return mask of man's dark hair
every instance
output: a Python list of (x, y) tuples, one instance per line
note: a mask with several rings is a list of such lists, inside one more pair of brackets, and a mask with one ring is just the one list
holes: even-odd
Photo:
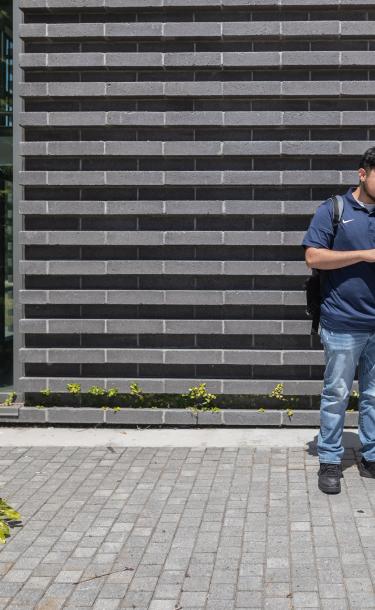
[(364, 168), (367, 174), (370, 169), (371, 169), (375, 168), (375, 147), (371, 147), (365, 151), (361, 158), (360, 157), (358, 168)]

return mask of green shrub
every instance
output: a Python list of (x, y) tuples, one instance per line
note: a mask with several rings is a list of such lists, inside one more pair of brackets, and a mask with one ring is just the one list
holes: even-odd
[(8, 524), (14, 521), (21, 521), (21, 515), (10, 506), (8, 504), (4, 498), (0, 498), (0, 543), (4, 544), (6, 542), (6, 538), (10, 536), (10, 528)]

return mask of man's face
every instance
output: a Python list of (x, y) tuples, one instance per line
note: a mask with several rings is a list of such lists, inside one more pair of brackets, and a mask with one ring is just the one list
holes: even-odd
[(375, 168), (372, 168), (366, 171), (364, 168), (360, 168), (358, 172), (359, 174), (360, 184), (363, 189), (368, 197), (375, 200)]

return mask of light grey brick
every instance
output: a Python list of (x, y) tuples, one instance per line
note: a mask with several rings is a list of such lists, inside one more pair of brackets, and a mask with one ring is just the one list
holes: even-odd
[(45, 275), (47, 274), (47, 261), (20, 261), (19, 265), (19, 269), (21, 273), (28, 274), (28, 275), (32, 274)]
[(304, 51), (296, 53), (293, 51), (283, 51), (281, 54), (281, 63), (286, 66), (295, 65), (299, 67), (304, 66), (312, 66), (316, 65), (323, 66), (336, 66), (340, 64), (340, 51), (315, 51), (317, 52)]
[(279, 112), (264, 111), (264, 112), (229, 111), (224, 112), (224, 125), (226, 126), (267, 125), (280, 125), (282, 116)]
[(351, 20), (343, 20), (340, 24), (341, 36), (367, 36), (371, 35), (372, 28), (375, 22), (370, 20), (369, 21), (365, 21), (359, 20), (355, 21)]
[(247, 426), (251, 425), (255, 426), (264, 425), (277, 426), (281, 425), (281, 416), (280, 411), (267, 409), (263, 412), (260, 412), (256, 410), (228, 409), (223, 412), (224, 423), (231, 426), (234, 425)]
[(95, 67), (104, 66), (104, 53), (86, 53), (82, 52), (77, 54), (69, 53), (47, 53), (47, 67)]
[(77, 155), (100, 155), (104, 154), (104, 142), (99, 142), (89, 141), (85, 142), (63, 141), (58, 141), (56, 142), (50, 142), (46, 143), (46, 152), (50, 155), (66, 155), (70, 156)]
[[(106, 84), (106, 96), (120, 96), (124, 95), (129, 96), (144, 96), (163, 95), (164, 91), (164, 82), (140, 82), (127, 81), (123, 82), (110, 82)], [(140, 24), (134, 24), (135, 26)]]
[(202, 66), (206, 67), (211, 66), (220, 66), (222, 62), (222, 57), (220, 52), (212, 52), (208, 51), (203, 53), (199, 52), (169, 53), (165, 53), (163, 57), (163, 65), (167, 67), (170, 66)]
[(249, 171), (224, 171), (223, 174), (223, 180), (224, 184), (264, 184), (265, 179), (268, 184), (280, 184), (281, 174), (280, 172), (271, 171), (267, 172), (265, 177), (265, 172)]
[(107, 328), (107, 332), (112, 333), (129, 333), (135, 331), (141, 333), (162, 333), (164, 324), (162, 320), (147, 319), (139, 320), (132, 319), (126, 320), (107, 320), (106, 324)]
[(285, 81), (281, 83), (281, 94), (287, 96), (301, 96), (303, 97), (307, 95), (312, 96), (321, 96), (322, 88), (324, 88), (325, 94), (334, 96), (340, 94), (340, 82), (334, 81), (314, 81), (299, 80), (295, 81)]
[(19, 63), (22, 68), (33, 67), (47, 67), (47, 53), (19, 53)]
[[(54, 171), (50, 171), (46, 173), (48, 185), (65, 185), (68, 181), (72, 185), (105, 185), (105, 173), (100, 171), (80, 171), (74, 172)], [(43, 185), (46, 181), (41, 181)]]
[[(86, 23), (81, 23), (47, 23), (47, 36), (55, 38), (73, 38), (102, 37), (104, 34), (104, 24), (98, 23)], [(97, 6), (103, 6), (103, 3), (100, 4), (101, 0), (98, 1)], [(84, 7), (84, 4), (83, 0), (77, 0), (81, 2)], [(51, 7), (50, 0), (47, 1)], [(78, 7), (79, 3), (74, 6)]]
[(33, 82), (20, 82), (18, 86), (19, 95), (22, 97), (47, 96), (47, 83)]
[(160, 171), (149, 171), (145, 172), (141, 171), (121, 171), (119, 172), (105, 171), (105, 183), (109, 185), (124, 185), (128, 184), (133, 185), (164, 185), (164, 173)]
[(42, 126), (47, 124), (47, 112), (19, 112), (19, 119), (20, 125), (25, 126), (23, 127), (30, 126)]
[(90, 125), (97, 126), (106, 124), (106, 113), (103, 111), (96, 111), (74, 112), (66, 113), (64, 112), (54, 111), (48, 113), (48, 124), (52, 126), (81, 126)]
[(266, 243), (274, 245), (280, 245), (282, 242), (282, 233), (278, 231), (253, 231), (255, 232), (247, 231), (228, 231), (224, 233), (224, 242), (229, 245), (238, 244), (260, 245)]
[(62, 262), (58, 261), (50, 261), (48, 264), (50, 274), (60, 274), (64, 275), (71, 274), (103, 275), (105, 274), (106, 270), (106, 266), (105, 262), (87, 261), (66, 261)]
[(221, 37), (221, 25), (222, 24), (208, 21), (208, 22), (201, 21), (203, 22), (188, 23), (180, 22), (167, 22), (163, 24), (163, 37), (170, 38), (170, 37), (175, 38), (176, 37), (180, 38), (185, 37), (201, 37), (205, 38), (210, 37)]
[(320, 425), (320, 415), (319, 411), (304, 410), (300, 410), (294, 409), (293, 405), (294, 404), (290, 403), (290, 407), (286, 403), (286, 408), (291, 408), (294, 414), (288, 415), (286, 410), (282, 411), (282, 424), (285, 426), (305, 426), (303, 427), (313, 426), (315, 427)]
[(83, 245), (101, 245), (105, 243), (105, 234), (101, 231), (87, 231), (83, 232), (77, 231), (49, 231), (47, 234), (47, 243), (51, 245), (73, 245), (79, 243)]
[(19, 171), (19, 183), (23, 185), (43, 185), (47, 184), (47, 172), (41, 171)]
[[(151, 290), (140, 290), (134, 291), (130, 290), (128, 291), (124, 290), (122, 291), (114, 290), (108, 292), (106, 302), (110, 304), (140, 303), (156, 304), (160, 304), (164, 303), (164, 296), (163, 291)], [(94, 303), (95, 302), (101, 302), (95, 299)], [(97, 293), (95, 290), (95, 297)], [(105, 300), (105, 294), (103, 298)]]
[(223, 95), (250, 96), (255, 96), (260, 95), (262, 96), (281, 95), (281, 83), (277, 81), (225, 81), (222, 83)]
[(47, 350), (48, 356), (48, 362), (75, 362), (82, 363), (86, 362), (91, 363), (100, 363), (105, 362), (105, 350), (97, 348), (76, 348), (78, 349), (70, 348), (50, 348)]
[[(70, 290), (69, 293), (63, 290), (62, 291), (56, 290), (49, 290), (48, 293), (48, 301), (45, 302), (53, 303), (66, 304), (68, 299), (69, 304), (75, 303), (79, 304), (88, 303), (103, 303), (103, 305), (106, 301), (106, 292), (103, 290)], [(35, 291), (26, 291), (29, 293)]]
[(107, 264), (107, 273), (114, 274), (121, 274), (119, 273), (128, 274), (158, 274), (163, 273), (163, 261), (152, 261), (148, 260), (142, 261), (132, 261), (109, 261)]
[(168, 141), (164, 143), (164, 154), (167, 155), (204, 155), (216, 155), (221, 154), (221, 142), (199, 141), (174, 141), (168, 142)]
[(128, 244), (151, 245), (161, 245), (163, 242), (163, 233), (156, 231), (112, 231), (108, 231), (106, 234), (106, 243), (110, 245), (123, 245)]
[(87, 407), (83, 408), (65, 407), (48, 407), (48, 422), (51, 423), (103, 423), (103, 410), (99, 408), (91, 408)]
[(20, 145), (20, 153), (23, 155), (45, 155), (47, 151), (47, 143), (41, 142), (21, 142)]
[(24, 332), (33, 333), (45, 333), (47, 330), (47, 320), (39, 319), (20, 319), (19, 322), (20, 329)]
[(280, 53), (276, 52), (223, 52), (223, 66), (280, 66)]
[(162, 154), (162, 142), (146, 141), (148, 142), (141, 141), (137, 142), (137, 141), (108, 141), (103, 143), (105, 148), (105, 154), (110, 155), (132, 155), (130, 156), (139, 155), (141, 156), (146, 155), (150, 155), (154, 156)]
[(133, 67), (162, 67), (163, 63), (163, 57), (162, 53), (154, 52), (145, 52), (123, 53), (119, 52), (117, 53), (106, 53), (105, 58), (105, 65), (110, 66)]
[(162, 23), (121, 23), (110, 22), (105, 24), (105, 36), (109, 38), (139, 38), (141, 39), (149, 37), (160, 37), (162, 34)]
[(57, 97), (69, 95), (73, 97), (84, 96), (104, 96), (106, 93), (106, 84), (101, 82), (81, 82), (76, 81), (72, 82), (47, 82), (48, 91), (48, 95)]
[(148, 362), (159, 363), (163, 362), (163, 350), (155, 349), (139, 349), (134, 348), (130, 349), (106, 349), (106, 362)]
[(331, 126), (340, 125), (340, 112), (336, 111), (319, 112), (317, 111), (313, 112), (303, 111), (285, 111), (283, 114), (282, 125), (327, 125)]
[(19, 348), (19, 357), (21, 362), (47, 362), (47, 350), (38, 348)]
[(224, 360), (225, 363), (236, 364), (263, 364), (276, 365), (281, 364), (281, 355), (279, 351), (263, 350), (223, 350)]
[(164, 423), (170, 425), (197, 425), (198, 421), (198, 415), (196, 415), (191, 411), (187, 409), (166, 409), (164, 412)]
[(124, 407), (119, 411), (114, 411), (110, 409), (105, 412), (106, 416), (106, 423), (111, 425), (115, 424), (124, 425), (131, 424), (146, 425), (159, 424), (163, 423), (163, 410), (159, 409), (141, 409)]
[(310, 21), (281, 21), (281, 35), (291, 37), (317, 36), (322, 37), (327, 36), (331, 37), (336, 36), (340, 33), (340, 21), (325, 21), (321, 20), (317, 21), (314, 20)]
[(236, 21), (232, 22), (223, 22), (223, 36), (242, 36), (257, 37), (278, 36), (281, 31), (280, 23), (276, 21), (257, 21), (256, 23), (247, 21), (242, 22), (240, 21)]
[(179, 112), (175, 111), (169, 111), (165, 113), (165, 125), (171, 126), (174, 125), (217, 125), (221, 126), (223, 123), (223, 113), (218, 111), (190, 111), (192, 112), (184, 111)]

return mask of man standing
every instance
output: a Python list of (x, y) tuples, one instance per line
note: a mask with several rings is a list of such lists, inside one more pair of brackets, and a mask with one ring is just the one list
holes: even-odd
[(324, 348), (325, 360), (324, 382), (320, 406), (320, 428), (317, 447), (320, 466), (318, 486), (324, 493), (340, 493), (341, 462), (344, 451), (342, 440), (345, 413), (348, 403), (357, 365), (359, 390), (359, 417), (358, 428), (361, 445), (361, 461), (359, 467), (361, 476), (375, 478), (375, 229), (375, 146), (367, 150), (360, 160), (358, 170), (359, 186), (350, 187), (343, 196), (343, 211), (335, 237), (333, 225), (333, 204), (331, 199), (326, 200), (318, 207), (302, 242), (305, 249), (305, 260), (308, 267), (324, 271), (324, 283), (321, 308), (320, 337)]

